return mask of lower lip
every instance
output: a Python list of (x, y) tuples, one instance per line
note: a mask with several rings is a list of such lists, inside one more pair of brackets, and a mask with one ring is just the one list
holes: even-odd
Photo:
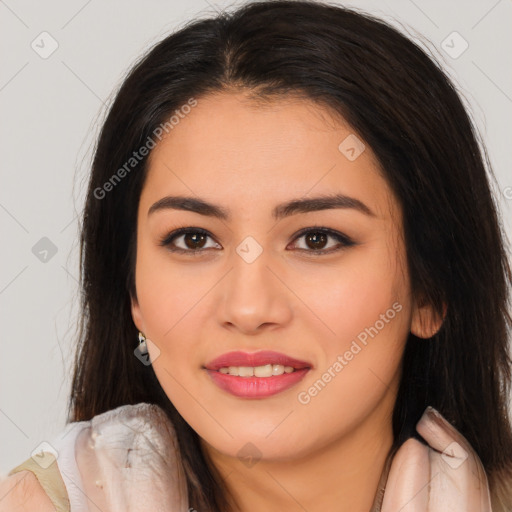
[(235, 396), (245, 398), (265, 398), (279, 393), (288, 389), (301, 381), (309, 370), (309, 368), (303, 368), (290, 373), (283, 373), (282, 375), (267, 377), (243, 377), (224, 374), (217, 371), (207, 369), (208, 373), (216, 385)]

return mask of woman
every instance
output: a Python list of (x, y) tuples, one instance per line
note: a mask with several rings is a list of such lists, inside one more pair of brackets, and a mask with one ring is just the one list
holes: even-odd
[(3, 511), (23, 501), (40, 510), (162, 510), (235, 511), (264, 510), (413, 511), (512, 511), (512, 432), (507, 409), (512, 372), (506, 332), (511, 323), (507, 305), (511, 274), (477, 136), (455, 90), (443, 72), (420, 48), (381, 21), (340, 7), (314, 2), (256, 2), (215, 18), (195, 21), (158, 44), (134, 67), (117, 94), (99, 137), (88, 189), (81, 240), (83, 314), (70, 406), (72, 421), (46, 451), (18, 466), (4, 485)]

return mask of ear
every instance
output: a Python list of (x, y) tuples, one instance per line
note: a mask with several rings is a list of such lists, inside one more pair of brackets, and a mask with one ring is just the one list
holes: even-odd
[(447, 307), (444, 303), (442, 315), (438, 314), (431, 305), (422, 299), (414, 301), (411, 325), (411, 333), (420, 338), (427, 339), (435, 335), (441, 327), (446, 315)]
[(140, 308), (137, 298), (130, 296), (131, 300), (131, 314), (135, 325), (139, 331), (145, 332), (144, 327), (144, 323), (142, 318), (142, 314)]

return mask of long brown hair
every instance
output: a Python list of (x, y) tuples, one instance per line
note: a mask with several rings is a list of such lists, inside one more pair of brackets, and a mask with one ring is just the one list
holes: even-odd
[(427, 342), (410, 334), (403, 357), (403, 372), (393, 416), (395, 446), (415, 434), (415, 424), (428, 404), (436, 408), (467, 438), (480, 457), (487, 472), (495, 507), (512, 507), (512, 435), (508, 404), (511, 382), (511, 362), (507, 337), (512, 322), (508, 309), (512, 278), (490, 180), (494, 178), (483, 145), (456, 91), (439, 65), (413, 42), (382, 21), (340, 6), (311, 1), (261, 1), (245, 5), (232, 12), (193, 21), (161, 41), (136, 63), (123, 82), (109, 110), (97, 142), (81, 226), (81, 266), (82, 314), (69, 409), (71, 421), (87, 420), (100, 413), (125, 404), (156, 403), (165, 410), (176, 428), (187, 474), (190, 505), (201, 511), (229, 511), (226, 490), (202, 453), (197, 435), (178, 413), (162, 389), (151, 366), (144, 366), (134, 355), (138, 332), (131, 318), (130, 295), (135, 296), (136, 225), (138, 204), (147, 169), (147, 156), (117, 181), (111, 178), (173, 113), (193, 97), (198, 101), (208, 93), (241, 88), (260, 100), (275, 95), (300, 94), (339, 113), (373, 150), (403, 210), (405, 242), (413, 291), (441, 312), (444, 302), (448, 307), (442, 329)]

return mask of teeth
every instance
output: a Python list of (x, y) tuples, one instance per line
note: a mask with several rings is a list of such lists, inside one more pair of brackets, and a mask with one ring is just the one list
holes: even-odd
[(257, 377), (268, 377), (281, 375), (284, 373), (291, 373), (295, 371), (293, 367), (289, 366), (267, 364), (267, 365), (255, 367), (237, 367), (233, 366), (220, 368), (218, 371), (224, 374), (228, 374), (233, 376), (248, 377), (256, 376)]

